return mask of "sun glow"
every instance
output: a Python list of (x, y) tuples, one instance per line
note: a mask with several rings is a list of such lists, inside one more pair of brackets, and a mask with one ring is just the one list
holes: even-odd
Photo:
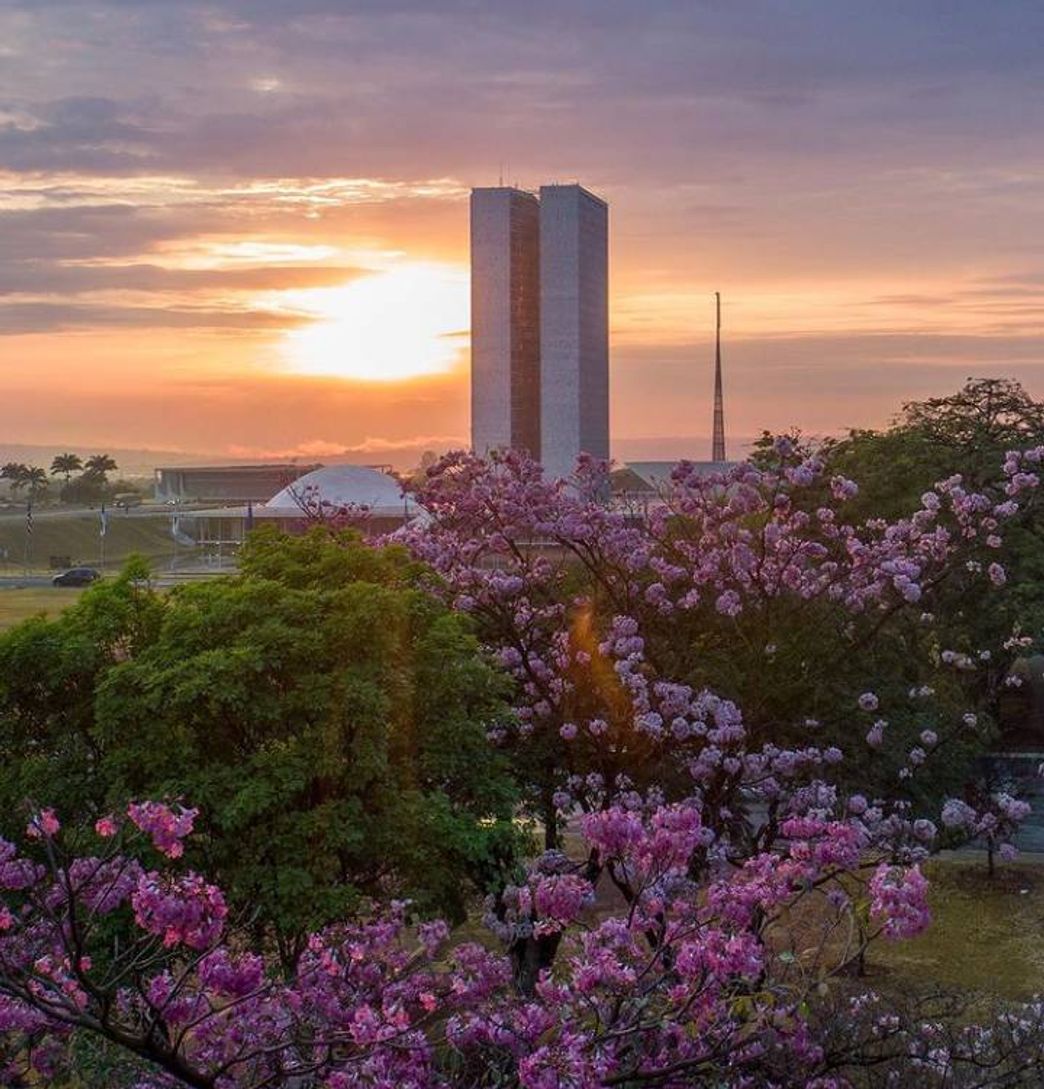
[(467, 274), (456, 266), (415, 263), (396, 266), (336, 288), (318, 288), (286, 293), (286, 300), (315, 321), (286, 333), (285, 354), (289, 366), (296, 373), (371, 381), (387, 382), (449, 372), (455, 366), (465, 345), (469, 319)]

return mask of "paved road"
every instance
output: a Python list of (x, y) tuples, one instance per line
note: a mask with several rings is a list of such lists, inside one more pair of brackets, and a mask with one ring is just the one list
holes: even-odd
[[(222, 575), (234, 574), (236, 569), (233, 565), (221, 567), (194, 567), (174, 570), (166, 569), (153, 570), (152, 584), (159, 587), (167, 587), (180, 584), (184, 582), (211, 578)], [(11, 589), (47, 588), (51, 587), (52, 574), (2, 574), (0, 578), (0, 590)], [(111, 576), (115, 573), (115, 568), (110, 568), (106, 573)]]

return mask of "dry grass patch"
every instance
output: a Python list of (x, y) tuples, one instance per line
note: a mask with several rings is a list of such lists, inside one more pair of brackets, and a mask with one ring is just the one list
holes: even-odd
[(31, 588), (0, 589), (0, 631), (4, 631), (29, 618), (43, 614), (52, 619), (79, 599), (83, 591), (78, 588), (46, 587), (33, 587)]

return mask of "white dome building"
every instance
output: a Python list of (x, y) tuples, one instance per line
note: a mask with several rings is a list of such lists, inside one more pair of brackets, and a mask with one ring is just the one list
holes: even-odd
[(350, 524), (366, 536), (378, 537), (392, 533), (425, 514), (422, 508), (404, 492), (398, 480), (389, 474), (370, 467), (347, 464), (318, 468), (294, 480), (264, 504), (186, 511), (177, 516), (178, 532), (208, 557), (233, 556), (251, 529), (270, 523), (286, 533), (302, 533), (318, 523)]
[(403, 493), (401, 486), (395, 478), (378, 470), (358, 465), (335, 465), (315, 470), (301, 477), (277, 493), (257, 514), (262, 517), (301, 517), (304, 512), (310, 513), (317, 509), (324, 509), (334, 513), (341, 511), (367, 513), (375, 517), (408, 519), (417, 509), (412, 500)]

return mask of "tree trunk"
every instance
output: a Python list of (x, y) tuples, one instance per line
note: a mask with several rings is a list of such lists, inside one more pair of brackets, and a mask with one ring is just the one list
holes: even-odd
[(541, 972), (552, 965), (561, 941), (561, 933), (540, 937), (532, 935), (525, 938), (520, 938), (511, 943), (509, 951), (516, 986), (520, 993), (528, 995), (533, 993)]
[(544, 804), (543, 822), (545, 827), (544, 840), (544, 846), (547, 851), (559, 849), (560, 845), (559, 826), (557, 808), (552, 800), (546, 798)]

